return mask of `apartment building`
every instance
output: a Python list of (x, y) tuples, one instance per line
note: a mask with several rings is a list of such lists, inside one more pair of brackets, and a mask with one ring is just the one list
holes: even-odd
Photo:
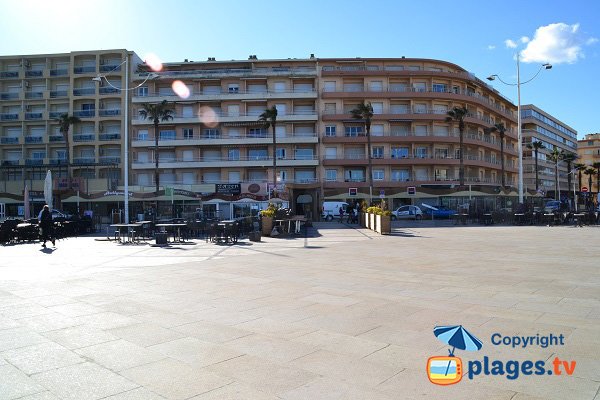
[[(78, 191), (83, 194), (110, 190), (122, 182), (122, 170), (123, 134), (125, 127), (123, 112), (126, 104), (125, 84), (124, 61), (128, 57), (132, 66), (142, 62), (133, 52), (121, 49), (117, 50), (74, 52), (59, 54), (0, 56), (0, 191), (5, 203), (22, 202), (24, 185), (28, 184), (36, 208), (41, 207), (43, 200), (40, 195), (47, 169), (53, 172), (56, 203), (68, 202), (72, 194)], [(64, 113), (78, 117), (82, 121), (71, 127), (68, 145), (71, 166), (69, 178), (66, 164), (67, 156), (67, 143), (56, 120)], [(92, 79), (99, 74), (105, 75), (106, 79), (100, 87)]]
[[(555, 189), (556, 164), (548, 157), (555, 149), (566, 154), (577, 155), (577, 132), (568, 125), (534, 105), (529, 104), (521, 106), (522, 127), (524, 149), (523, 153), (524, 187), (529, 190), (533, 189), (548, 197), (555, 198)], [(577, 184), (577, 179), (573, 179), (574, 174), (569, 175), (569, 163), (562, 161), (558, 161), (559, 189), (563, 196), (573, 193), (573, 183)], [(538, 186), (536, 189), (535, 156), (535, 152), (530, 146), (534, 141), (542, 143), (543, 148), (538, 151)], [(570, 161), (570, 168), (573, 169), (574, 164), (581, 160)]]
[[(579, 158), (577, 162), (596, 169), (596, 173), (600, 166), (600, 133), (586, 134), (584, 139), (578, 141), (578, 154)], [(592, 193), (598, 193), (599, 190), (597, 178), (592, 175), (592, 187), (589, 187), (589, 176), (584, 174), (582, 176), (582, 186), (588, 187), (588, 190)]]
[[(455, 64), (438, 60), (402, 58), (394, 59), (319, 59), (321, 116), (319, 127), (322, 134), (321, 152), (322, 158), (322, 185), (325, 198), (347, 198), (350, 188), (357, 188), (357, 197), (364, 198), (368, 192), (368, 156), (372, 158), (374, 196), (387, 199), (395, 206), (421, 197), (428, 198), (434, 197), (433, 203), (439, 202), (438, 196), (449, 198), (503, 193), (500, 137), (498, 132), (491, 132), (487, 129), (501, 122), (507, 128), (504, 140), (504, 170), (506, 187), (516, 183), (516, 114), (514, 105), (485, 83)], [(469, 193), (463, 188), (458, 188), (460, 150), (458, 125), (453, 122), (446, 122), (447, 113), (454, 107), (466, 107), (469, 112), (465, 119), (464, 142), (464, 174)], [(363, 101), (371, 102), (374, 114), (371, 127), (371, 155), (368, 154), (365, 124), (352, 118), (350, 111)], [(415, 187), (416, 194), (407, 194), (407, 187)]]

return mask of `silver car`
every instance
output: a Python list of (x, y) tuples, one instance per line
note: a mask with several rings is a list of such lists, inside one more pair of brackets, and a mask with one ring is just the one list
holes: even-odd
[(419, 220), (422, 218), (423, 214), (422, 210), (417, 206), (409, 205), (405, 205), (407, 206), (402, 206), (392, 212), (392, 217), (391, 215), (392, 220), (401, 219), (412, 219)]

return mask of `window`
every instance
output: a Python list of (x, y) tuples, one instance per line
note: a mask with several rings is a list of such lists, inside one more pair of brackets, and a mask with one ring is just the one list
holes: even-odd
[(435, 92), (440, 92), (442, 93), (447, 92), (447, 86), (444, 84), (437, 83), (433, 83), (432, 87), (432, 91)]
[(228, 105), (227, 108), (227, 115), (231, 117), (238, 116), (239, 116), (240, 112), (240, 106), (236, 104), (234, 105)]
[(325, 129), (325, 136), (329, 137), (333, 137), (336, 136), (336, 126), (326, 126)]
[(325, 159), (336, 159), (337, 157), (337, 148), (335, 147), (326, 147), (325, 150)]
[(449, 149), (445, 148), (437, 148), (433, 151), (435, 151), (435, 158), (442, 159), (448, 158), (449, 154)]
[(413, 91), (418, 92), (425, 92), (426, 90), (426, 83), (422, 82), (417, 82), (413, 83)]
[(203, 175), (203, 181), (206, 183), (216, 183), (220, 182), (220, 172), (204, 172)]
[(373, 113), (376, 114), (383, 114), (383, 103), (381, 102), (373, 102), (375, 103), (371, 103), (373, 109)]
[(295, 178), (296, 182), (301, 182), (299, 183), (306, 182), (314, 182), (315, 180), (315, 171), (313, 170), (296, 170), (295, 173)]
[(408, 157), (409, 153), (409, 148), (407, 147), (392, 147), (391, 150), (391, 158), (404, 158)]
[(228, 182), (231, 183), (240, 183), (241, 181), (241, 175), (239, 171), (229, 171), (228, 174)]
[(371, 136), (384, 136), (384, 125), (380, 124), (375, 124), (371, 126), (371, 130), (370, 132)]
[(182, 116), (185, 118), (192, 118), (193, 116), (193, 107), (190, 105), (186, 105), (182, 107)]
[(369, 90), (375, 92), (379, 92), (383, 91), (383, 82), (381, 81), (371, 81), (369, 84)]
[(311, 148), (299, 148), (295, 150), (295, 159), (298, 160), (311, 160), (314, 158), (313, 153), (313, 149)]
[(251, 181), (255, 181), (262, 182), (266, 181), (267, 177), (266, 171), (260, 170), (249, 170), (248, 173), (248, 179)]
[(416, 125), (415, 128), (415, 136), (427, 136), (428, 134), (428, 129), (427, 125)]
[(162, 151), (160, 152), (159, 153), (159, 161), (164, 162), (172, 162), (176, 161), (175, 151)]
[(460, 159), (460, 155), (461, 153), (460, 148), (456, 149), (455, 150), (455, 159)]
[(228, 87), (228, 92), (231, 93), (238, 93), (239, 91), (239, 84), (229, 84)]
[(195, 173), (193, 172), (183, 172), (182, 175), (182, 183), (185, 184), (195, 184)]
[(148, 87), (146, 86), (142, 86), (137, 89), (137, 95), (141, 97), (147, 97), (148, 95)]
[(278, 172), (277, 181), (280, 182), (286, 182), (287, 180), (287, 170), (279, 170)]
[(277, 158), (278, 159), (285, 159), (286, 157), (286, 149), (284, 148), (278, 148), (276, 152)]
[(207, 128), (203, 130), (203, 137), (209, 139), (215, 139), (219, 137), (219, 129)]
[(348, 170), (345, 170), (344, 177), (345, 181), (348, 182), (364, 182), (365, 180), (365, 174), (364, 170), (360, 169), (352, 169)]
[(148, 140), (148, 130), (139, 130), (137, 134), (138, 141), (139, 140)]
[(267, 136), (267, 132), (265, 128), (250, 128), (248, 131), (248, 137), (257, 138), (263, 138)]
[(176, 134), (175, 130), (163, 130), (159, 132), (159, 140), (175, 140), (176, 136)]
[(236, 161), (240, 159), (240, 150), (237, 148), (232, 148), (228, 150), (228, 160), (231, 161)]
[(326, 172), (326, 181), (336, 181), (337, 179), (337, 170), (333, 169), (327, 169)]
[(219, 150), (204, 150), (203, 153), (203, 161), (220, 161), (221, 159), (221, 151)]
[(373, 172), (373, 180), (377, 180), (381, 181), (384, 180), (384, 170), (382, 169), (374, 169)]
[(325, 103), (324, 108), (324, 114), (336, 114), (336, 103)]
[(410, 173), (408, 169), (395, 169), (391, 171), (391, 180), (394, 181), (409, 181), (410, 179)]
[(194, 161), (194, 151), (192, 150), (183, 150), (182, 155), (182, 160), (185, 161)]
[(449, 131), (448, 126), (444, 126), (434, 125), (433, 128), (433, 136), (449, 136)]
[(334, 81), (325, 81), (323, 91), (326, 92), (335, 92), (336, 90), (336, 82)]
[(377, 147), (372, 147), (372, 158), (376, 158), (379, 159), (384, 157), (384, 147), (382, 146), (375, 146)]
[(274, 85), (274, 92), (279, 92), (277, 93), (285, 92), (286, 88), (286, 86), (285, 82), (275, 82)]
[(428, 151), (427, 147), (417, 147), (415, 150), (415, 157), (420, 158), (427, 158), (427, 155)]
[(193, 128), (184, 128), (183, 131), (183, 135), (184, 139), (192, 139), (194, 135), (193, 132)]
[(346, 126), (345, 129), (345, 136), (350, 137), (359, 136), (363, 136), (363, 126)]
[(414, 107), (414, 113), (418, 113), (416, 114), (423, 113), (427, 113), (427, 104), (423, 103), (416, 103)]
[(265, 160), (269, 159), (267, 149), (249, 149), (248, 152), (248, 159), (251, 160)]

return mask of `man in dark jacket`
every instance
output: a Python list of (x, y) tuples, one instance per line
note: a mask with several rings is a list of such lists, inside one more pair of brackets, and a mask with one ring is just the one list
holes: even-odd
[(51, 240), (54, 247), (55, 244), (55, 239), (53, 233), (53, 224), (52, 215), (49, 209), (49, 205), (45, 205), (41, 213), (39, 224), (42, 231), (42, 240), (43, 242), (42, 247), (46, 248), (46, 241)]

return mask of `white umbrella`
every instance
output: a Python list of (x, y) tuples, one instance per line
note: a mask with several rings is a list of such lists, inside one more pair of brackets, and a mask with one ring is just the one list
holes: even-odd
[(48, 170), (47, 173), (44, 184), (44, 198), (47, 205), (49, 206), (50, 210), (52, 210), (53, 209), (52, 198), (53, 185), (52, 180), (52, 175), (50, 170)]
[(30, 200), (29, 189), (27, 185), (26, 184), (24, 191), (24, 219), (26, 219), (26, 220), (30, 218)]

